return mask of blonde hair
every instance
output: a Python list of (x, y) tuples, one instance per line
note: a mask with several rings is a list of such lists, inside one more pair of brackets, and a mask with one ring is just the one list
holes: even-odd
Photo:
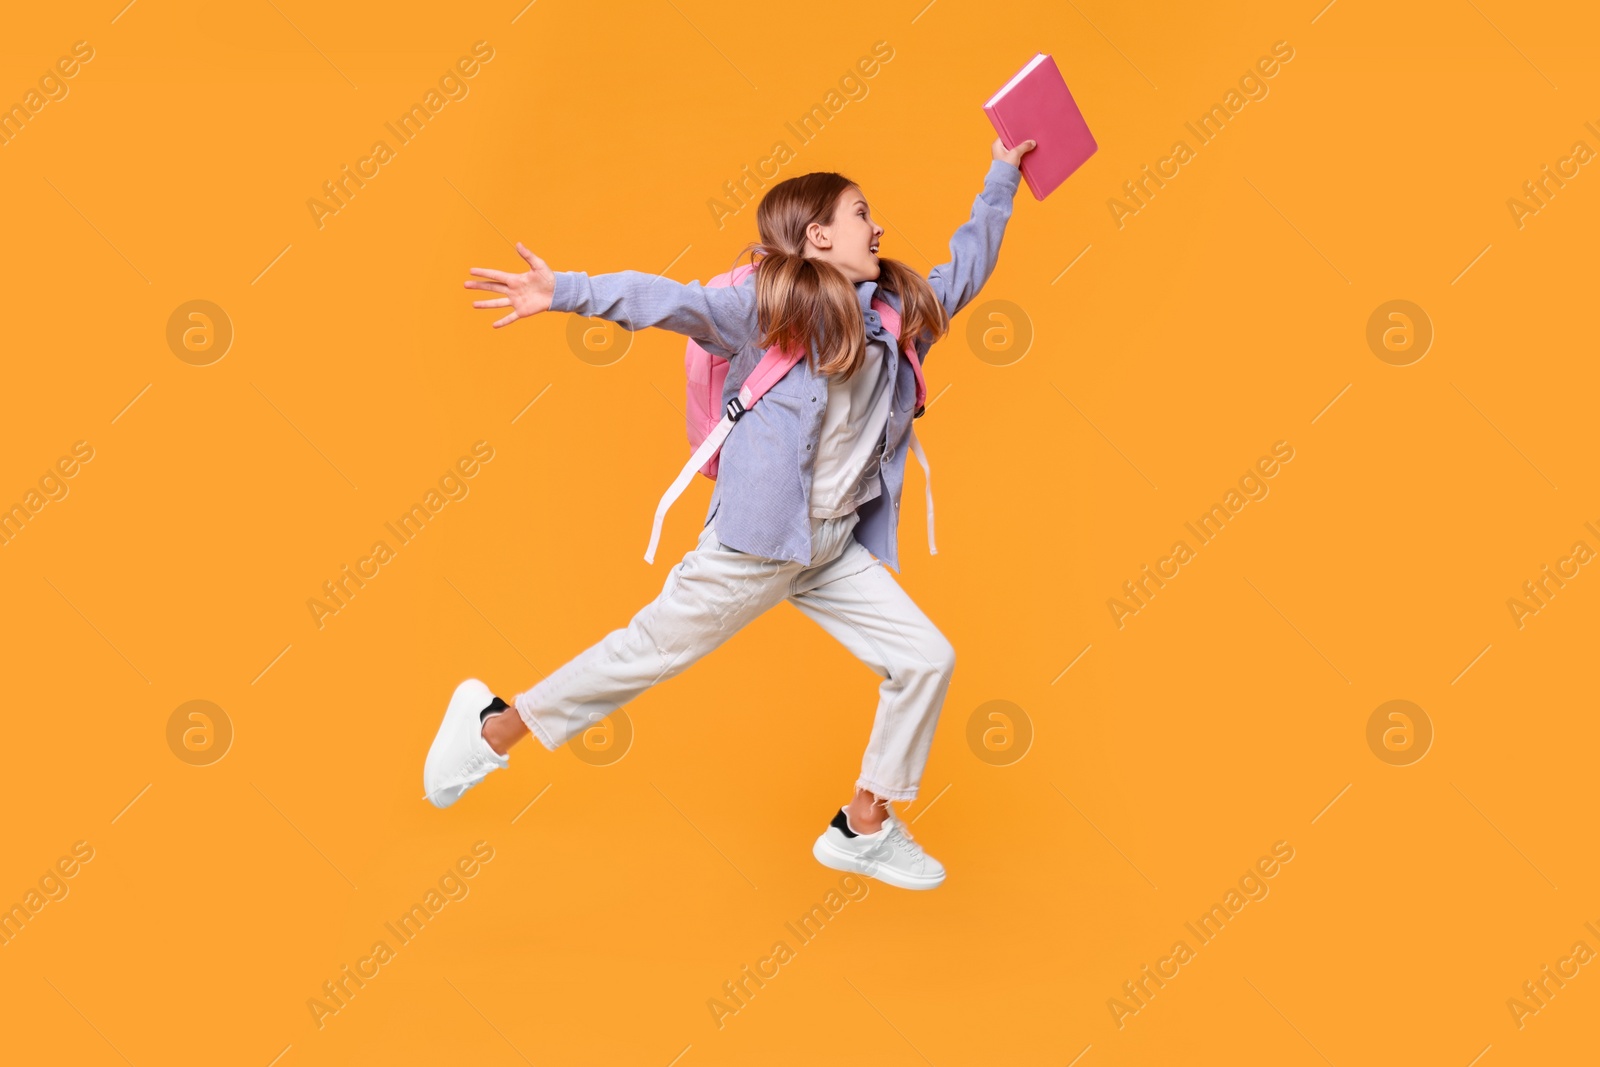
[[(764, 350), (775, 345), (788, 352), (797, 349), (815, 355), (814, 368), (818, 374), (851, 376), (865, 362), (865, 320), (852, 281), (828, 261), (805, 257), (806, 231), (811, 223), (831, 224), (841, 194), (856, 183), (834, 172), (816, 172), (789, 178), (769, 189), (756, 210), (759, 241), (746, 246), (738, 256), (749, 254), (756, 268), (758, 343)], [(936, 341), (948, 332), (950, 318), (925, 278), (898, 260), (884, 258), (880, 260), (879, 290), (901, 297), (900, 348), (929, 332)]]

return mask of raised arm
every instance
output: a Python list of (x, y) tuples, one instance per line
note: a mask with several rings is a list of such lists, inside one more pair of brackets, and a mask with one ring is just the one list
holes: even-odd
[(1035, 145), (1029, 140), (1008, 151), (998, 140), (994, 144), (994, 158), (987, 172), (983, 189), (975, 199), (970, 219), (957, 229), (949, 241), (951, 260), (932, 269), (928, 281), (949, 315), (954, 316), (976, 297), (996, 266), (1002, 237), (1013, 208), (1013, 199), (1020, 183), (1019, 159)]
[(660, 276), (631, 271), (592, 275), (577, 271), (556, 272), (519, 242), (516, 247), (531, 269), (520, 274), (473, 267), (469, 272), (482, 280), (467, 280), (463, 286), (498, 293), (499, 297), (473, 302), (476, 308), (511, 308), (510, 312), (492, 324), (497, 328), (546, 311), (564, 311), (604, 318), (632, 330), (656, 326), (691, 337), (707, 351), (730, 359), (747, 344), (757, 327), (753, 277), (737, 287), (708, 288), (697, 282), (681, 283)]

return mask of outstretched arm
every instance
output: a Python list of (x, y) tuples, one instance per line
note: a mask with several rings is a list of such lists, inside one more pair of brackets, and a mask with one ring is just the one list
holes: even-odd
[(1032, 139), (1008, 151), (997, 138), (992, 145), (993, 161), (990, 165), (982, 192), (975, 198), (970, 219), (956, 230), (950, 241), (951, 260), (933, 269), (929, 276), (930, 284), (948, 314), (954, 316), (975, 298), (992, 273), (997, 262), (1002, 237), (1013, 208), (1013, 199), (1020, 181), (1019, 163), (1022, 157), (1037, 145)]
[(632, 330), (655, 326), (689, 336), (711, 353), (730, 359), (748, 343), (756, 325), (754, 282), (711, 289), (697, 282), (683, 283), (633, 270), (594, 275), (573, 271), (556, 272), (518, 242), (517, 249), (531, 268), (520, 275), (483, 268), (471, 268), (470, 273), (486, 280), (466, 280), (463, 286), (502, 294), (497, 298), (473, 302), (476, 308), (511, 307), (511, 312), (492, 324), (497, 328), (545, 311), (563, 311), (604, 318)]

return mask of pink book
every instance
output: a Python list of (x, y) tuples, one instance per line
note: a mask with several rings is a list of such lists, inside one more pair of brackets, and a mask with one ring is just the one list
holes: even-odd
[(1037, 140), (1037, 147), (1023, 156), (1019, 169), (1036, 199), (1041, 201), (1094, 154), (1098, 146), (1051, 56), (1040, 52), (983, 106), (1007, 150), (1028, 139)]

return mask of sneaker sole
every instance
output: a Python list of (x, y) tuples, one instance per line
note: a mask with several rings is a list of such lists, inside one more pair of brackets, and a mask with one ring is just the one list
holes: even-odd
[(493, 695), (486, 684), (476, 679), (468, 679), (457, 687), (445, 712), (425, 762), (424, 773), (425, 798), (437, 808), (443, 809), (452, 806), (467, 790), (462, 790), (447, 798), (438, 796), (428, 785), (432, 776), (431, 769), (442, 738), (448, 733), (460, 729), (459, 719), (476, 719), (479, 712), (493, 700)]
[(942, 884), (946, 877), (942, 874), (936, 877), (925, 876), (919, 877), (884, 868), (875, 861), (864, 859), (839, 850), (828, 841), (825, 833), (814, 842), (813, 854), (819, 863), (832, 869), (860, 874), (903, 889), (918, 891), (932, 890)]

